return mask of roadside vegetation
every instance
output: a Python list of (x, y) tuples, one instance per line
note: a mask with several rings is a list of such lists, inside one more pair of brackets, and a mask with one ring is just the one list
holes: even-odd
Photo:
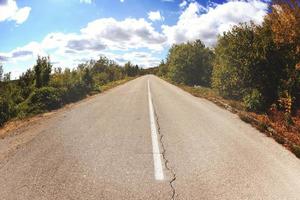
[(49, 57), (38, 57), (35, 66), (31, 69), (29, 69), (16, 80), (11, 80), (10, 73), (3, 74), (3, 69), (0, 64), (0, 126), (2, 126), (9, 120), (15, 118), (22, 118), (57, 109), (66, 104), (78, 101), (86, 97), (86, 96), (96, 94), (125, 82), (131, 78), (148, 72), (129, 62), (122, 66), (119, 65), (105, 57), (101, 57), (97, 60), (92, 60), (86, 63), (81, 64), (76, 68), (72, 70), (68, 68), (63, 70), (60, 68), (53, 68)]
[(195, 95), (207, 98), (232, 110), (239, 113), (241, 119), (250, 122), (263, 131), (267, 132), (275, 138), (278, 142), (283, 144), (293, 151), (300, 158), (300, 43), (300, 0), (289, 0), (287, 1), (278, 1), (272, 5), (270, 13), (265, 18), (261, 25), (257, 25), (253, 23), (246, 23), (235, 26), (229, 31), (219, 37), (216, 46), (212, 49), (207, 47), (199, 40), (172, 46), (166, 59), (159, 65), (157, 74), (180, 86), (184, 89)]

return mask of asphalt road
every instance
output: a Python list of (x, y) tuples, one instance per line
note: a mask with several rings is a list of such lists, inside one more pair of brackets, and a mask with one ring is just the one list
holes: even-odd
[(32, 135), (31, 139), (12, 153), (4, 160), (0, 160), (0, 200), (14, 200), (25, 199), (31, 200), (56, 199), (60, 200), (69, 199), (173, 199), (263, 199), (278, 200), (289, 199), (300, 199), (300, 160), (271, 139), (260, 133), (249, 125), (244, 123), (235, 115), (221, 108), (206, 100), (194, 97), (178, 88), (154, 76), (141, 77), (109, 91), (82, 102), (69, 109), (58, 112), (53, 116), (23, 130), (22, 134), (11, 136), (0, 141), (0, 145), (7, 144), (6, 140), (15, 140), (26, 135)]

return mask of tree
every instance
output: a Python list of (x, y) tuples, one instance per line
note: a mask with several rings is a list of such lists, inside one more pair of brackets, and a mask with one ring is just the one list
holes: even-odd
[(124, 66), (124, 71), (126, 75), (132, 77), (137, 76), (139, 72), (139, 68), (138, 65), (136, 65), (134, 66), (131, 62), (127, 62)]
[[(212, 86), (217, 89), (222, 96), (239, 100), (244, 100), (251, 110), (258, 110), (265, 108), (276, 100), (278, 95), (277, 92), (280, 80), (284, 74), (283, 70), (280, 67), (283, 62), (282, 53), (276, 47), (272, 38), (272, 32), (270, 24), (264, 23), (261, 27), (253, 24), (239, 24), (219, 38), (215, 51), (216, 56), (214, 64)], [(253, 107), (252, 103), (258, 106)]]
[(278, 48), (284, 50), (285, 52), (284, 56), (287, 62), (281, 66), (286, 71), (287, 77), (282, 80), (280, 91), (280, 98), (279, 102), (288, 115), (290, 115), (293, 109), (300, 105), (300, 39), (300, 0), (276, 0), (272, 6), (272, 11), (269, 15), (267, 19), (272, 24), (272, 28), (274, 40)]
[(83, 82), (87, 89), (91, 90), (93, 88), (94, 84), (92, 74), (90, 69), (86, 67), (83, 71), (83, 74), (82, 78)]
[(274, 34), (274, 39), (277, 45), (281, 46), (286, 46), (288, 45), (295, 55), (295, 60), (296, 58), (299, 69), (300, 67), (300, 27), (300, 0), (276, 0), (272, 6), (272, 13), (270, 13), (268, 18), (271, 22), (272, 26), (272, 30)]
[(5, 73), (3, 77), (3, 81), (5, 82), (9, 82), (11, 79), (11, 72), (7, 72), (9, 73)]
[(50, 75), (52, 70), (52, 66), (50, 62), (50, 58), (48, 57), (41, 57), (39, 56), (37, 60), (37, 62), (35, 66), (34, 67), (36, 86), (38, 88), (45, 86), (47, 86), (50, 80)]
[(159, 71), (158, 69), (158, 74), (159, 76), (163, 76), (163, 77), (167, 75), (168, 71), (168, 67), (164, 61), (165, 60), (162, 60), (158, 67)]
[(21, 94), (24, 99), (26, 99), (30, 94), (33, 91), (34, 87), (34, 80), (35, 76), (34, 72), (30, 69), (29, 69), (19, 77), (18, 84), (21, 90)]
[(183, 83), (189, 85), (194, 85), (194, 84), (206, 86), (210, 86), (210, 80), (212, 68), (213, 52), (208, 48), (206, 48), (204, 44), (199, 40), (195, 41), (177, 45), (173, 45), (170, 50), (167, 58), (168, 74), (167, 74), (170, 79), (177, 83)]

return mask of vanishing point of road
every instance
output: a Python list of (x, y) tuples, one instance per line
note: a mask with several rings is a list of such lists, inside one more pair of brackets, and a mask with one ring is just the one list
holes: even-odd
[(274, 141), (242, 121), (235, 115), (206, 100), (194, 97), (178, 88), (152, 75), (146, 75), (76, 104), (69, 109), (63, 109), (52, 116), (25, 128), (18, 134), (0, 140), (0, 151), (11, 142), (27, 135), (32, 138), (0, 160), (0, 200), (7, 200), (82, 200), (115, 199), (175, 199), (242, 200), (247, 199), (282, 200), (286, 199), (293, 200), (300, 199), (300, 161), (292, 154)]

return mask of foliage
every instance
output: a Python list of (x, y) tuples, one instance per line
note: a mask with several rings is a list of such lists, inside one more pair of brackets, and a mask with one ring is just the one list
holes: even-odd
[(158, 69), (158, 75), (164, 77), (167, 75), (168, 71), (168, 67), (166, 63), (162, 60), (158, 67), (159, 71)]
[[(280, 89), (280, 104), (287, 103), (283, 106), (286, 111), (286, 114), (290, 115), (292, 110), (296, 111), (296, 107), (300, 105), (300, 64), (300, 0), (278, 0), (273, 3), (272, 9), (272, 13), (270, 13), (267, 19), (271, 24), (273, 35), (274, 40), (278, 48), (283, 50), (284, 52), (283, 56), (288, 62), (281, 66), (285, 71), (287, 75), (282, 81)], [(290, 110), (285, 108), (290, 107)]]
[(6, 99), (0, 98), (0, 126), (1, 126), (9, 119), (10, 119), (12, 111), (12, 107), (11, 102), (10, 102)]
[(50, 80), (50, 75), (52, 70), (52, 66), (50, 62), (50, 58), (48, 57), (41, 57), (39, 56), (37, 60), (37, 62), (35, 66), (34, 65), (35, 79), (35, 84), (37, 88), (43, 87), (48, 85), (48, 84)]
[(101, 57), (97, 60), (92, 60), (88, 62), (80, 64), (72, 70), (68, 68), (54, 68), (53, 73), (52, 73), (52, 65), (49, 57), (38, 57), (36, 64), (33, 69), (29, 69), (16, 80), (10, 80), (10, 73), (5, 74), (2, 83), (0, 80), (0, 126), (9, 119), (16, 117), (23, 117), (59, 108), (63, 105), (68, 103), (77, 101), (83, 98), (87, 95), (101, 92), (101, 86), (123, 79), (127, 76), (136, 76), (142, 73), (142, 69), (135, 65), (128, 63), (123, 67), (105, 57)]
[(177, 45), (173, 45), (169, 52), (167, 59), (167, 69), (163, 62), (160, 66), (160, 73), (164, 74), (167, 70), (167, 76), (173, 81), (177, 83), (181, 83), (189, 85), (200, 85), (207, 86), (210, 84), (210, 80), (212, 68), (212, 64), (213, 54), (211, 50), (205, 47), (205, 46), (199, 39), (194, 42), (190, 42), (182, 44)]
[(244, 96), (243, 101), (245, 106), (248, 111), (258, 111), (263, 110), (264, 106), (264, 100), (261, 93), (256, 89), (252, 89), (248, 94)]
[(29, 69), (19, 77), (18, 85), (21, 91), (22, 92), (20, 92), (23, 99), (29, 98), (28, 97), (34, 89), (34, 84), (35, 76), (34, 72), (30, 69)]
[(125, 74), (130, 77), (133, 77), (138, 75), (139, 73), (139, 68), (136, 64), (135, 67), (131, 62), (127, 62), (124, 67)]
[[(282, 52), (276, 48), (272, 38), (271, 26), (267, 22), (260, 26), (252, 24), (240, 24), (239, 26), (235, 26), (231, 31), (229, 31), (219, 38), (218, 43), (215, 49), (216, 59), (215, 57), (212, 80), (212, 85), (223, 97), (237, 99), (237, 100), (248, 99), (253, 95), (253, 91), (257, 91), (261, 94), (261, 98), (265, 100), (267, 106), (272, 104), (278, 96), (277, 93), (280, 81), (284, 75), (284, 71), (280, 67), (284, 59), (280, 56)], [(259, 106), (262, 110), (265, 106)]]
[(31, 113), (40, 113), (45, 111), (49, 111), (61, 107), (62, 103), (62, 94), (61, 90), (56, 88), (50, 87), (43, 87), (35, 90), (29, 97), (27, 101), (28, 107), (29, 108), (28, 112)]

